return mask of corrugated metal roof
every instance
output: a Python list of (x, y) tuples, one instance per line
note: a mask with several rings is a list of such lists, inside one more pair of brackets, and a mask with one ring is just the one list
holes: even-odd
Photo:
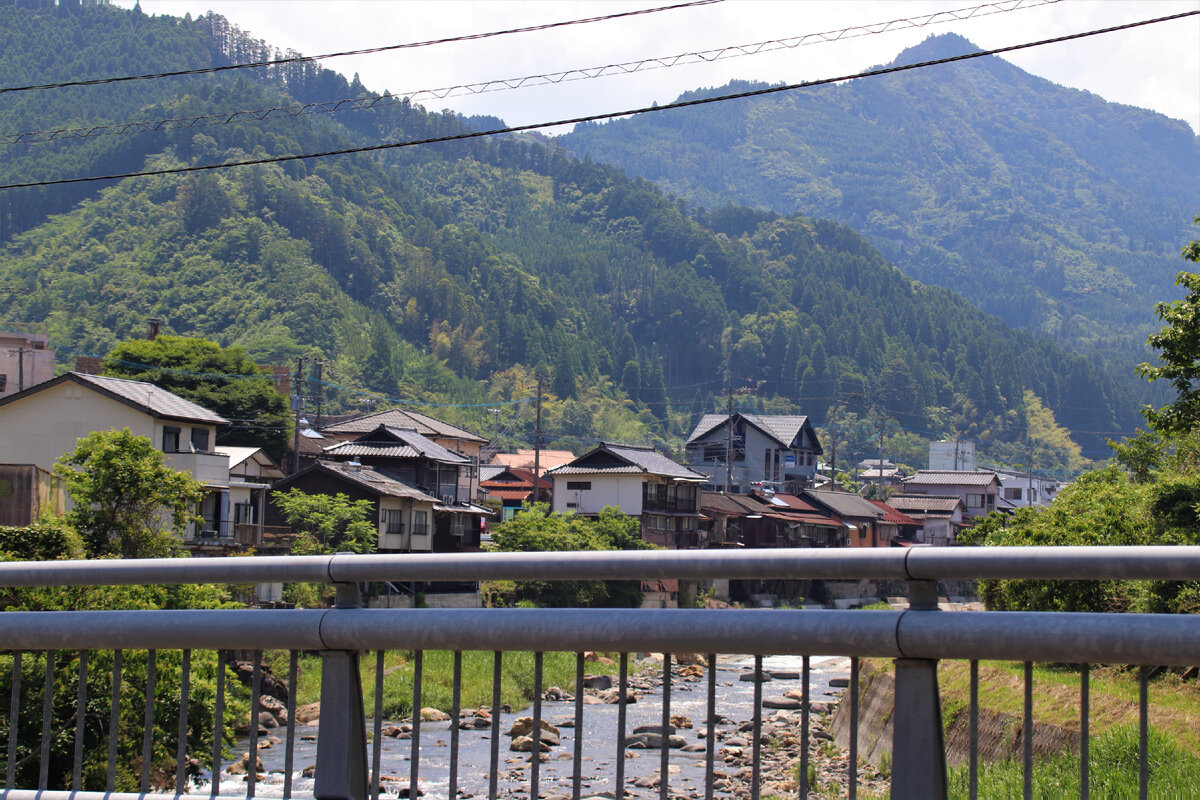
[(878, 518), (882, 517), (883, 512), (866, 499), (856, 494), (851, 493), (812, 489), (806, 490), (804, 494), (817, 502), (826, 506), (841, 516)]
[(95, 388), (125, 402), (139, 407), (158, 417), (189, 421), (203, 422), (216, 425), (228, 424), (230, 422), (214, 412), (148, 382), (79, 373), (68, 373), (71, 378)]
[(918, 524), (917, 521), (909, 517), (892, 506), (887, 502), (880, 500), (870, 500), (869, 502), (881, 509), (884, 513), (884, 521), (891, 524), (906, 525), (913, 525)]

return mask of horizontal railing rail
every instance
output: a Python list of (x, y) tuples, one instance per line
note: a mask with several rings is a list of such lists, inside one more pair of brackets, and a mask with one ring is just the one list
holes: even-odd
[(951, 579), (1200, 580), (1200, 546), (935, 548), (918, 546), (907, 548), (828, 549), (801, 548), (724, 551), (625, 551), (396, 554), (238, 557), (193, 559), (94, 560), (0, 563), (0, 587), (32, 586), (276, 582), (349, 583), (389, 580), (481, 580), (826, 579), (947, 580)]

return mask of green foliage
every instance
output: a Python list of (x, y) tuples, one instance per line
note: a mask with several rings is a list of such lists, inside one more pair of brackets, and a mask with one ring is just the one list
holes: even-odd
[(373, 507), (371, 501), (364, 499), (352, 501), (344, 494), (310, 494), (294, 488), (284, 492), (272, 493), (272, 499), (297, 535), (291, 551), (296, 555), (315, 555), (342, 552), (369, 553), (376, 549), (378, 532), (370, 517)]
[[(1176, 475), (1153, 484), (1138, 482), (1118, 467), (1109, 467), (1084, 474), (1061, 492), (1047, 509), (1021, 508), (1007, 518), (996, 512), (959, 537), (963, 543), (1002, 546), (1193, 544), (1200, 542), (1196, 507), (1200, 499), (1200, 476)], [(1038, 581), (999, 580), (980, 582), (980, 596), (991, 610), (1190, 612), (1195, 608), (1196, 583), (1104, 581)]]
[(27, 526), (0, 527), (0, 553), (14, 560), (29, 561), (40, 561), (64, 558), (82, 558), (84, 554), (84, 544), (78, 533), (62, 518), (47, 516)]
[(66, 515), (66, 521), (82, 535), (87, 557), (117, 556), (127, 558), (168, 556), (177, 550), (186, 526), (196, 520), (195, 512), (203, 493), (201, 485), (188, 474), (167, 467), (162, 456), (147, 437), (134, 435), (128, 428), (120, 430), (96, 431), (79, 440), (75, 450), (62, 456), (54, 467), (55, 475), (62, 479), (74, 507)]
[[(548, 504), (528, 505), (512, 519), (495, 527), (493, 537), (498, 550), (524, 552), (623, 550), (655, 549), (641, 540), (638, 520), (608, 506), (594, 520), (574, 513), (549, 512)], [(635, 581), (586, 582), (582, 581), (528, 581), (516, 583), (510, 601), (532, 601), (540, 606), (563, 607), (635, 607), (641, 604), (640, 584)]]
[[(1158, 351), (1160, 366), (1144, 363), (1138, 366), (1137, 373), (1152, 382), (1161, 379), (1168, 380), (1177, 397), (1171, 403), (1156, 410), (1147, 408), (1143, 412), (1151, 428), (1159, 433), (1169, 435), (1186, 433), (1200, 428), (1200, 273), (1180, 272), (1176, 279), (1176, 285), (1186, 288), (1188, 293), (1184, 299), (1171, 303), (1158, 303), (1155, 308), (1157, 316), (1166, 324), (1159, 332), (1150, 336), (1147, 344)], [(1182, 250), (1184, 258), (1194, 263), (1200, 263), (1200, 240), (1194, 240)], [(1194, 221), (1200, 225), (1200, 215)]]
[(288, 447), (288, 405), (261, 369), (237, 346), (223, 348), (217, 343), (198, 338), (163, 335), (152, 340), (134, 339), (122, 342), (112, 349), (103, 361), (103, 371), (105, 375), (149, 382), (194, 402), (232, 421), (228, 429), (218, 430), (217, 439), (219, 444), (260, 447), (278, 461)]

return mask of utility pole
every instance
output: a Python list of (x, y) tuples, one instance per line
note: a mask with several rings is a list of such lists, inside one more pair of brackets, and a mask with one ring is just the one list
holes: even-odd
[(25, 350), (23, 346), (19, 346), (17, 351), (18, 355), (18, 392), (23, 391), (24, 387), (24, 378), (23, 357)]
[(837, 491), (838, 486), (836, 480), (836, 456), (837, 444), (838, 406), (835, 399), (833, 407), (833, 416), (831, 428), (832, 439), (831, 444), (830, 469), (830, 483), (832, 491)]
[(319, 431), (321, 427), (322, 421), (323, 383), (323, 361), (317, 359), (314, 364), (316, 375), (316, 427)]
[(727, 385), (728, 394), (727, 405), (727, 428), (725, 465), (726, 469), (725, 482), (725, 494), (731, 493), (732, 479), (732, 460), (733, 428), (733, 405), (732, 400), (733, 396), (732, 381), (730, 380)]
[(1028, 492), (1026, 496), (1027, 506), (1032, 506), (1033, 471), (1034, 465), (1032, 440), (1030, 438), (1028, 445), (1027, 473), (1028, 475)]
[(303, 379), (303, 357), (296, 357), (296, 372), (291, 399), (291, 405), (294, 416), (293, 461), (293, 474), (300, 471), (300, 420), (303, 407), (302, 383)]
[(543, 376), (538, 375), (537, 380), (536, 414), (535, 419), (534, 446), (534, 481), (533, 494), (535, 502), (540, 501), (540, 455), (542, 432), (541, 426), (542, 412)]
[(879, 439), (877, 468), (876, 483), (877, 491), (876, 495), (877, 499), (884, 499), (879, 497), (882, 485), (883, 442), (884, 434), (884, 419), (882, 413), (879, 412)]

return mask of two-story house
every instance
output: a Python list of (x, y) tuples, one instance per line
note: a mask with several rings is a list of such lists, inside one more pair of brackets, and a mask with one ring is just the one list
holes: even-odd
[(198, 511), (203, 520), (186, 536), (184, 541), (210, 535), (230, 519), (229, 457), (214, 451), (217, 429), (229, 423), (222, 416), (147, 382), (70, 372), (0, 399), (0, 457), (7, 463), (31, 464), (49, 471), (60, 456), (75, 449), (78, 440), (95, 431), (128, 429), (136, 435), (146, 436), (162, 450), (167, 466), (190, 473), (207, 490)]
[(971, 519), (984, 516), (996, 510), (1001, 483), (995, 472), (982, 471), (918, 470), (912, 477), (904, 479), (902, 485), (904, 494), (917, 494), (958, 497), (964, 504), (966, 516)]
[(870, 501), (854, 493), (824, 490), (809, 489), (802, 492), (799, 497), (811, 504), (822, 513), (839, 520), (846, 531), (845, 543), (851, 547), (885, 547), (890, 545), (890, 540), (884, 538), (884, 512)]
[(443, 448), (465, 459), (464, 465), (459, 471), (460, 488), (454, 494), (460, 501), (474, 500), (478, 495), (479, 470), (481, 450), (489, 443), (487, 439), (467, 430), (415, 411), (395, 408), (354, 417), (321, 427), (319, 433), (332, 441), (328, 445), (341, 441), (353, 441), (382, 427), (414, 431)]
[(706, 486), (736, 493), (762, 486), (792, 493), (811, 485), (816, 475), (817, 459), (824, 452), (807, 416), (789, 416), (736, 413), (731, 416), (719, 414), (704, 414), (686, 441), (686, 467), (706, 475)]
[(591, 451), (545, 474), (554, 481), (552, 510), (558, 512), (574, 511), (584, 515), (598, 515), (603, 508), (611, 506), (640, 519), (642, 540), (672, 549), (699, 547), (699, 487), (705, 480), (705, 475), (678, 464), (651, 448), (602, 442)]

